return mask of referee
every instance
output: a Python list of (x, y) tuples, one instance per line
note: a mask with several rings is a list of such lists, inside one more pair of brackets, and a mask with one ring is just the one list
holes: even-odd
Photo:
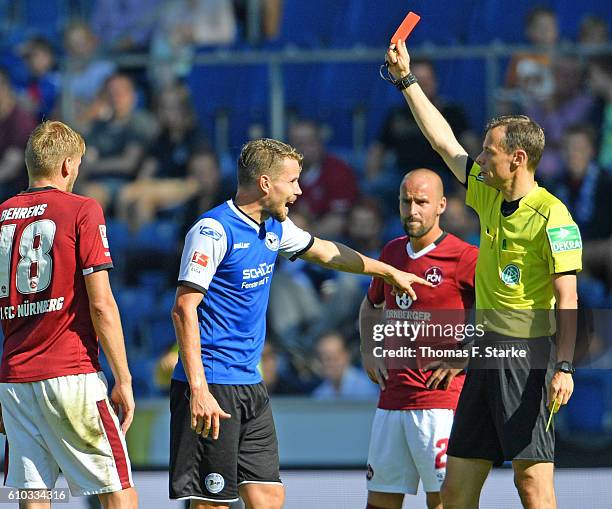
[[(461, 183), (467, 187), (466, 203), (479, 214), (481, 228), (480, 249), (476, 270), (476, 305), (487, 331), (482, 348), (488, 345), (524, 345), (528, 358), (511, 361), (499, 359), (487, 366), (497, 369), (470, 369), (459, 402), (448, 449), (447, 475), (441, 492), (444, 508), (477, 508), (482, 487), (492, 466), (511, 459), (517, 488), (524, 508), (556, 508), (553, 480), (554, 432), (545, 428), (553, 401), (566, 405), (573, 391), (572, 364), (576, 330), (575, 316), (577, 305), (576, 272), (581, 270), (582, 245), (579, 231), (564, 204), (535, 182), (535, 171), (544, 149), (544, 133), (540, 126), (525, 116), (497, 117), (488, 123), (481, 153), (474, 162), (457, 141), (448, 123), (427, 98), (410, 71), (410, 60), (404, 40), (389, 48), (386, 59), (393, 82), (402, 92), (422, 132)], [(551, 339), (556, 330), (552, 312), (556, 306), (559, 312), (555, 349)]]

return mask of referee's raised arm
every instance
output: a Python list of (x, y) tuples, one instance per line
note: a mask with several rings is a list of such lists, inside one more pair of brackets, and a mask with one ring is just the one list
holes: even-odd
[(386, 59), (389, 72), (396, 81), (397, 85), (401, 90), (420, 129), (433, 148), (444, 160), (455, 176), (462, 184), (466, 182), (466, 167), (468, 155), (456, 138), (449, 124), (443, 116), (427, 97), (410, 71), (410, 58), (404, 41), (400, 39), (396, 45), (391, 45), (387, 52)]

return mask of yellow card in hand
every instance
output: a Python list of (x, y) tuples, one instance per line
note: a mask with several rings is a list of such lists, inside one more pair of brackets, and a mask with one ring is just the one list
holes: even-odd
[(555, 399), (553, 402), (553, 404), (548, 421), (546, 427), (545, 432), (548, 432), (549, 429), (552, 422), (553, 422), (553, 418), (554, 414), (558, 411), (560, 407), (560, 403)]

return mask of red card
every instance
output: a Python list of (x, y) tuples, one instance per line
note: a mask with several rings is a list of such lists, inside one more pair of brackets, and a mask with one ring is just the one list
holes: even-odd
[(391, 44), (397, 44), (397, 40), (401, 39), (405, 42), (413, 30), (420, 20), (420, 16), (415, 13), (410, 11), (401, 24), (391, 39)]

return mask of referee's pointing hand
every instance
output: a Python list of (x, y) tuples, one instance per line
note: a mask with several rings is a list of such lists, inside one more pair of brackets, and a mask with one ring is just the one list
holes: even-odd
[(232, 416), (225, 412), (220, 406), (212, 394), (208, 390), (192, 391), (190, 398), (191, 420), (191, 428), (198, 434), (205, 438), (209, 436), (209, 432), (213, 440), (217, 439), (219, 435), (220, 419), (228, 419)]

